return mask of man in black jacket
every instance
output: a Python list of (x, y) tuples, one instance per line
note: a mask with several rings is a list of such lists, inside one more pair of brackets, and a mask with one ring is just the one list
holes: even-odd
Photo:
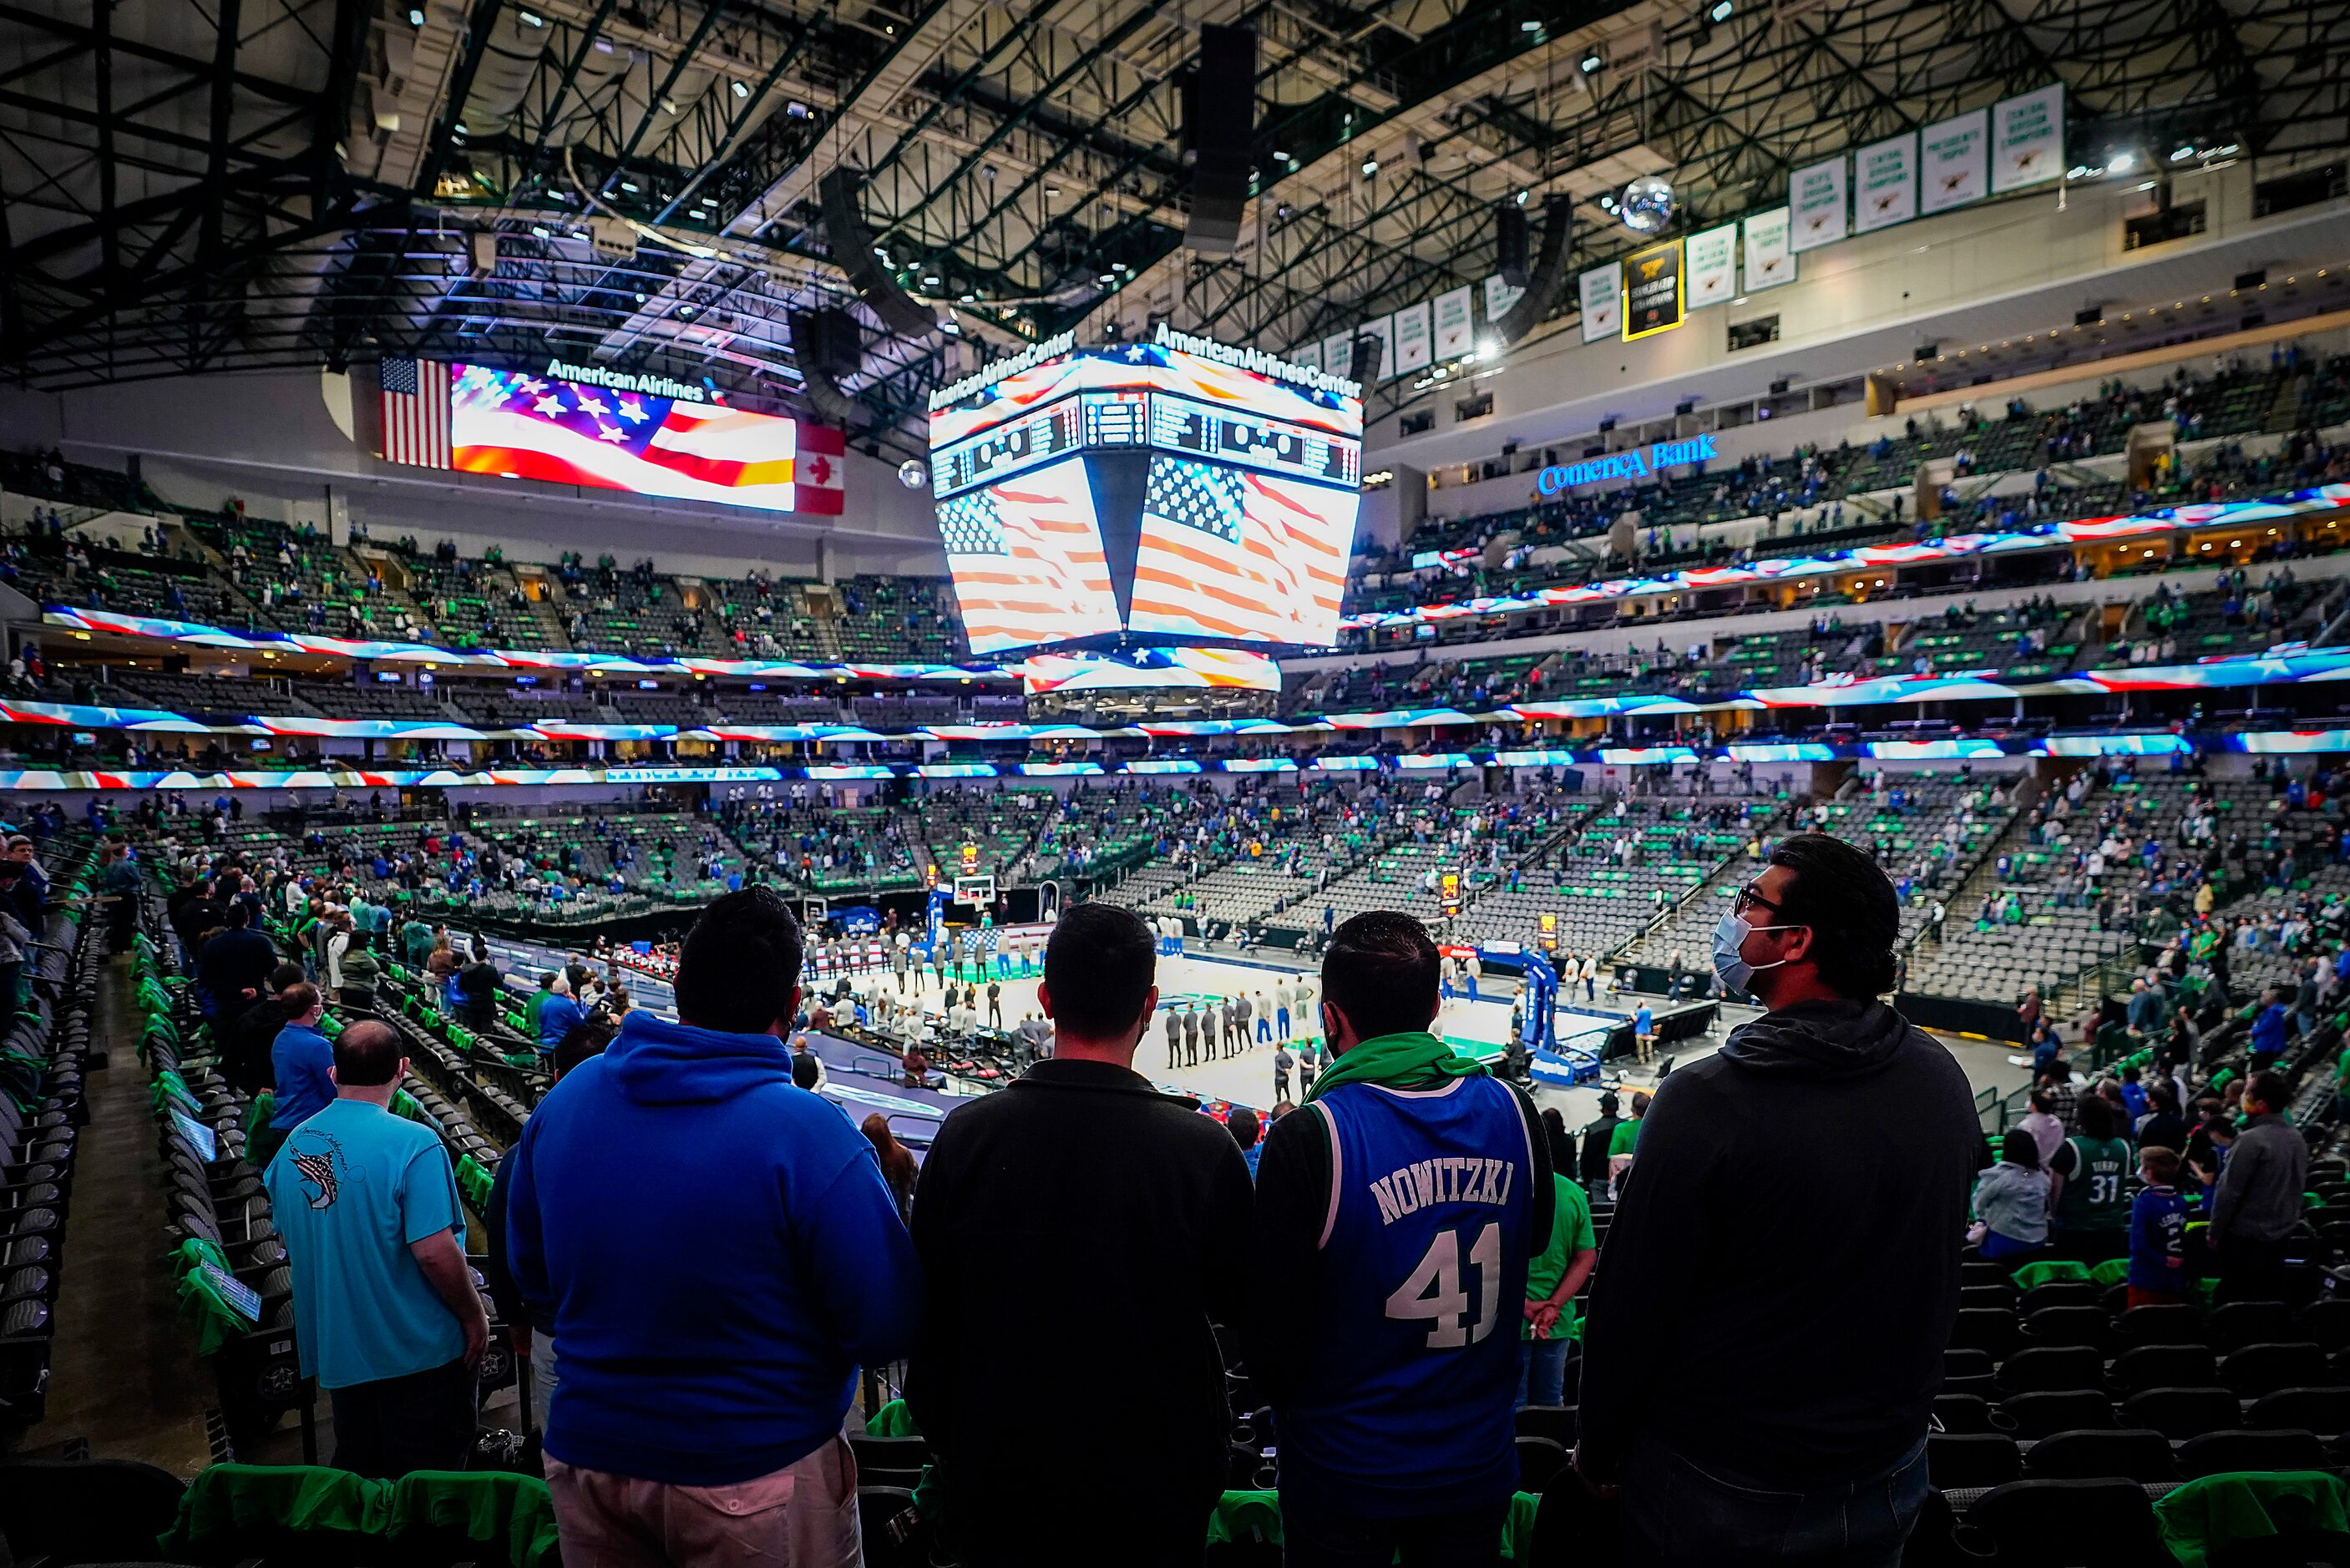
[(1678, 1564), (1831, 1561), (1854, 1568), (1896, 1564), (1929, 1489), (1924, 1435), (1958, 1305), (1960, 1232), (1982, 1143), (1966, 1076), (1946, 1051), (1877, 999), (1890, 986), (1899, 910), (1890, 884), (1867, 855), (1827, 835), (1800, 834), (1783, 841), (1716, 930), (1714, 966), (1727, 995), (1753, 992), (1769, 1012), (1735, 1031), (1719, 1055), (1678, 1068), (1659, 1086), (1603, 1250), (1586, 1324), (1576, 1469), (1589, 1486), (1622, 1489), (1627, 1563)]
[(1614, 1129), (1624, 1119), (1617, 1114), (1620, 1103), (1615, 1092), (1603, 1092), (1598, 1100), (1599, 1116), (1584, 1130), (1581, 1140), (1579, 1167), (1576, 1173), (1588, 1192), (1603, 1192), (1609, 1179), (1609, 1153)]
[[(938, 1462), (950, 1532), (965, 1568), (1198, 1564), (1229, 1463), (1225, 1365), (1211, 1324), (1238, 1324), (1249, 1251), (1253, 1193), (1234, 1138), (1188, 1099), (1159, 1095), (1130, 1064), (1157, 1002), (1154, 938), (1139, 916), (1103, 904), (1081, 904), (1063, 913), (1047, 943), (1039, 1002), (1057, 1030), (1055, 1057), (1034, 1064), (1004, 1092), (960, 1106), (943, 1122), (925, 1162), (911, 1231), (927, 1286), (923, 1334), (910, 1368), (907, 1401)], [(1072, 1428), (1060, 1393), (1082, 1388), (1088, 1419)], [(1051, 1504), (1039, 1506), (1035, 1481), (1052, 1477)]]

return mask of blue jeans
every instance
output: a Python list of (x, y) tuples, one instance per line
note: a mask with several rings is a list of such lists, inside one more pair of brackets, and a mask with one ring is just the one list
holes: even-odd
[(1555, 1406), (1565, 1403), (1564, 1387), (1565, 1375), (1574, 1341), (1566, 1336), (1542, 1340), (1528, 1338), (1521, 1339), (1520, 1375), (1515, 1407), (1523, 1408), (1529, 1405)]
[(1401, 1568), (1499, 1568), (1503, 1532), (1511, 1505), (1505, 1501), (1457, 1513), (1406, 1519), (1367, 1519), (1325, 1510), (1305, 1499), (1283, 1496), (1284, 1568), (1388, 1568), (1399, 1563)]
[(1892, 1469), (1853, 1481), (1794, 1491), (1705, 1470), (1651, 1438), (1637, 1440), (1623, 1470), (1623, 1563), (1630, 1568), (1769, 1563), (1823, 1568), (1898, 1568), (1905, 1544), (1930, 1489), (1923, 1437)]

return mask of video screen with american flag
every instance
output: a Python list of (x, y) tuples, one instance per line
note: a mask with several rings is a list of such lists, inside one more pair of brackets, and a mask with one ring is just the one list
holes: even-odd
[[(1335, 642), (1359, 498), (1362, 415), (1357, 389), (1305, 368), (1289, 367), (1191, 339), (1086, 348), (949, 389), (931, 408), (932, 466), (941, 530), (975, 653), (1084, 639), (1189, 639), (1321, 647)], [(1095, 415), (1113, 405), (1126, 414), (1113, 431)], [(1082, 408), (1083, 417), (1058, 420), (1059, 410)]]
[(842, 512), (843, 434), (821, 424), (733, 409), (715, 400), (699, 401), (479, 366), (399, 358), (380, 365), (380, 455), (393, 462), (789, 513), (837, 515)]

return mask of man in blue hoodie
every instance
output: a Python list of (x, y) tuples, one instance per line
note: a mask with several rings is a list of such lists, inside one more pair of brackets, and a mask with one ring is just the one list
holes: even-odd
[(564, 1555), (572, 1563), (691, 1563), (698, 1568), (853, 1568), (861, 1559), (853, 1459), (840, 1432), (858, 1369), (899, 1358), (913, 1347), (923, 1300), (918, 1262), (870, 1145), (834, 1105), (793, 1085), (785, 1033), (796, 1010), (803, 950), (798, 923), (773, 888), (755, 886), (714, 900), (687, 937), (673, 981), (678, 1023), (634, 1010), (604, 1055), (583, 1063), (546, 1095), (506, 1158), (515, 1167), (504, 1219), (512, 1271), (536, 1324), (551, 1325), (563, 1359), (544, 1443)]
[(540, 1003), (537, 1023), (537, 1048), (543, 1054), (551, 1054), (561, 1040), (585, 1019), (585, 1012), (577, 1001), (574, 999), (567, 978), (557, 976), (554, 980), (551, 991)]

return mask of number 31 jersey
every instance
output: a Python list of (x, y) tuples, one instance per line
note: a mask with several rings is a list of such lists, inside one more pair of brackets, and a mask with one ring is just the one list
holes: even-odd
[(1482, 1075), (1452, 1078), (1427, 1090), (1397, 1090), (1368, 1083), (1347, 1084), (1305, 1108), (1326, 1119), (1331, 1153), (1331, 1200), (1320, 1243), (1315, 1362), (1280, 1421), (1282, 1486), (1301, 1488), (1335, 1507), (1388, 1518), (1477, 1506), (1507, 1496), (1516, 1485), (1513, 1410), (1519, 1334), (1530, 1251), (1534, 1161), (1526, 1122), (1513, 1094), (1499, 1081)]

